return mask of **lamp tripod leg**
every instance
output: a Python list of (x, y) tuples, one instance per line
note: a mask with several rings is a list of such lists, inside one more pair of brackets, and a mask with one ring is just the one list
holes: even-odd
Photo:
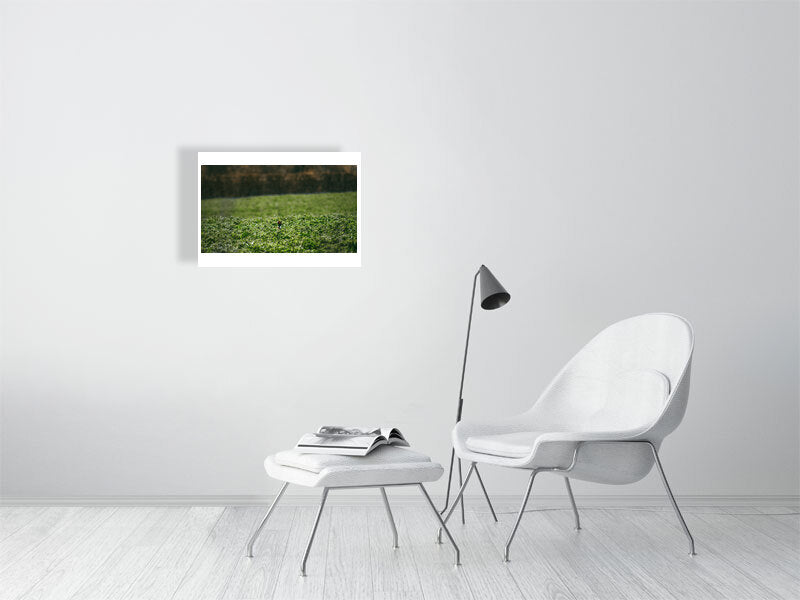
[(504, 562), (509, 562), (509, 554), (510, 548), (520, 524), (521, 519), (525, 511), (526, 506), (531, 493), (534, 480), (537, 474), (537, 470), (533, 469), (531, 473), (526, 491), (515, 523), (504, 548)]
[(454, 447), (451, 451), (450, 463), (449, 468), (446, 495), (444, 507), (441, 509), (440, 514), (444, 514), (447, 510), (449, 506), (449, 502), (450, 496), (452, 479), (455, 454)]
[[(460, 498), (460, 508), (462, 525), (465, 524), (465, 518), (464, 499), (462, 494)], [(459, 457), (458, 463), (459, 487), (463, 486), (463, 482), (462, 469), (461, 459)]]
[(566, 487), (571, 504), (573, 512), (575, 524), (575, 530), (581, 530), (580, 519), (579, 513), (576, 505), (570, 482), (569, 478), (565, 477), (564, 479)]
[(475, 468), (475, 473), (477, 477), (484, 496), (487, 502), (492, 515), (495, 522), (499, 522), (498, 521), (497, 517), (490, 499), (483, 482), (477, 466)]
[(433, 511), (440, 524), (439, 535), (439, 541), (440, 543), (442, 529), (445, 532), (454, 549), (455, 555), (455, 565), (456, 567), (460, 565), (460, 551), (455, 541), (447, 528), (442, 516), (437, 511), (422, 483), (418, 483), (420, 490)]
[[(457, 494), (452, 505), (442, 519), (445, 525), (452, 515), (463, 494), (476, 465), (477, 464), (473, 462), (467, 472), (466, 477)], [(437, 534), (437, 543), (441, 544), (441, 540), (442, 528), (440, 527)]]

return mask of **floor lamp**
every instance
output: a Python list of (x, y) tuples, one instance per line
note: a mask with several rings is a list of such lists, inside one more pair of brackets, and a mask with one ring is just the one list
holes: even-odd
[[(488, 310), (493, 310), (504, 306), (510, 299), (510, 295), (486, 266), (482, 264), (474, 277), (473, 282), (470, 309), (459, 393), (456, 423), (460, 422), (462, 416), (464, 380), (467, 360), (471, 326), (477, 280), (480, 275), (481, 308)], [(455, 458), (455, 450), (451, 448), (451, 452), (445, 505), (441, 512), (443, 513), (448, 509), (449, 504)], [(478, 469), (473, 468), (495, 521), (497, 518), (490, 499), (484, 485)], [(459, 486), (463, 485), (463, 479), (461, 459), (458, 459), (458, 466)], [(465, 521), (463, 494), (460, 501), (462, 525)]]

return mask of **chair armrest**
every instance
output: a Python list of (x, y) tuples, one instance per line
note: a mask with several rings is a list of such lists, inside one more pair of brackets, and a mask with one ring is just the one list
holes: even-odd
[(538, 437), (526, 460), (526, 464), (537, 464), (546, 469), (551, 468), (559, 470), (572, 468), (577, 460), (580, 448), (584, 445), (598, 444), (631, 443), (650, 443), (647, 439), (639, 437), (646, 429), (636, 429), (604, 432), (554, 432), (544, 434)]

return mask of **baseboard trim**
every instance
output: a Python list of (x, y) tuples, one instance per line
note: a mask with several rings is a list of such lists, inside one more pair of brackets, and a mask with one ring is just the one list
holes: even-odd
[[(138, 496), (123, 496), (14, 497), (0, 497), (0, 506), (173, 506), (177, 505), (204, 506), (243, 506), (268, 504), (274, 496), (248, 495), (158, 495)], [(800, 508), (800, 496), (792, 495), (687, 495), (676, 497), (679, 504), (684, 507), (701, 506), (778, 506)], [(667, 506), (667, 498), (662, 495), (576, 495), (576, 499), (581, 508)], [(329, 499), (337, 504), (358, 506), (380, 504), (380, 495), (333, 490)], [(310, 506), (319, 504), (319, 494), (314, 491), (304, 494), (284, 495), (283, 504), (293, 506)], [(566, 496), (540, 495), (534, 498), (535, 505), (541, 507), (569, 506)], [(391, 495), (393, 505), (420, 504), (424, 500), (417, 494), (395, 493)], [(495, 505), (514, 504), (519, 503), (519, 495), (495, 495), (491, 496)], [(465, 502), (470, 505), (485, 506), (482, 495), (465, 495)], [(443, 495), (431, 497), (438, 506), (444, 503)]]

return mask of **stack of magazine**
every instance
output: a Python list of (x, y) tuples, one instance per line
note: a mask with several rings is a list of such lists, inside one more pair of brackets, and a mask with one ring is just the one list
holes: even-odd
[(305, 434), (295, 446), (295, 450), (304, 453), (327, 454), (355, 456), (365, 456), (376, 448), (384, 445), (409, 446), (409, 444), (399, 430), (395, 428), (365, 427), (321, 426), (315, 433)]

